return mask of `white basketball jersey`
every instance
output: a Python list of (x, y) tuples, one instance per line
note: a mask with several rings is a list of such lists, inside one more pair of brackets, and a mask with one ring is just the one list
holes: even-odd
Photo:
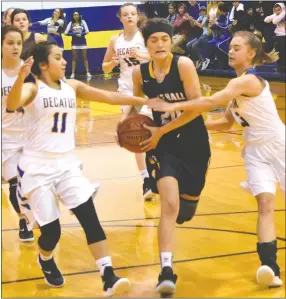
[(29, 115), (31, 123), (31, 126), (27, 135), (27, 141), (24, 147), (24, 153), (34, 153), (36, 152), (40, 154), (59, 153), (66, 153), (74, 149), (75, 145), (75, 139), (76, 105), (76, 96), (73, 88), (63, 81), (60, 81), (61, 90), (52, 89), (40, 80), (38, 82), (38, 91), (36, 96), (32, 102), (25, 107), (25, 109)]
[(241, 96), (233, 100), (230, 107), (232, 113), (237, 123), (238, 123), (244, 127), (243, 137), (247, 144), (248, 143), (255, 142), (260, 143), (265, 142), (274, 138), (285, 139), (285, 126), (281, 120), (279, 116), (269, 87), (269, 83), (264, 80), (265, 84), (265, 87), (261, 93), (261, 94), (256, 97)]
[(128, 40), (128, 41), (124, 39), (124, 33), (121, 33), (116, 40), (115, 43), (114, 49), (119, 60), (120, 66), (120, 76), (118, 80), (118, 86), (119, 84), (118, 92), (126, 92), (133, 93), (132, 72), (134, 66), (139, 64), (143, 62), (143, 60), (138, 59), (130, 57), (131, 49), (134, 48), (138, 48), (140, 52), (147, 53), (147, 50), (144, 43), (144, 40), (140, 31), (138, 30), (134, 36), (132, 40)]
[(2, 68), (2, 84), (1, 89), (2, 111), (2, 149), (6, 149), (5, 150), (22, 148), (25, 142), (25, 133), (27, 125), (26, 122), (26, 118), (25, 113), (21, 112), (7, 112), (7, 97), (11, 89), (17, 78), (17, 76), (11, 77), (7, 76)]

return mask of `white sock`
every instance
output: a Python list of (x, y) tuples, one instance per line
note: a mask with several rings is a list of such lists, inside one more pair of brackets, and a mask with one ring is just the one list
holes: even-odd
[(51, 256), (45, 256), (40, 253), (40, 256), (41, 260), (46, 261), (50, 260), (51, 258), (52, 260), (53, 254), (49, 255)]
[(102, 276), (103, 276), (105, 268), (105, 267), (110, 266), (112, 267), (112, 263), (111, 258), (110, 256), (106, 256), (106, 257), (101, 258), (97, 260), (96, 259), (96, 263), (99, 269)]
[(172, 252), (161, 252), (160, 255), (161, 264), (161, 268), (168, 266), (172, 268), (172, 264), (173, 256)]
[(145, 178), (149, 178), (149, 174), (147, 170), (148, 169), (145, 169), (141, 171), (140, 171), (143, 181)]

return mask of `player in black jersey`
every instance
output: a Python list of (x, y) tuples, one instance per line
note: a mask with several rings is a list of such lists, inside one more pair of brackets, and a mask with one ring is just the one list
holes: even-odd
[[(162, 271), (158, 280), (157, 291), (162, 294), (174, 293), (177, 278), (172, 269), (172, 258), (175, 245), (175, 237), (176, 223), (181, 224), (192, 219), (195, 213), (201, 192), (205, 184), (205, 179), (210, 157), (210, 149), (207, 132), (202, 116), (198, 113), (187, 112), (165, 113), (153, 111), (153, 117), (157, 127), (146, 127), (152, 132), (152, 137), (141, 144), (143, 149), (147, 151), (147, 162), (149, 173), (153, 175), (156, 181), (156, 186), (161, 199), (161, 215), (158, 230), (159, 247)], [(192, 100), (201, 96), (199, 80), (196, 70), (192, 61), (186, 57), (172, 56), (171, 49), (172, 28), (169, 22), (163, 19), (151, 19), (146, 24), (142, 31), (146, 46), (152, 60), (137, 66), (133, 72), (134, 95), (139, 96), (158, 97), (168, 102), (178, 102)]]

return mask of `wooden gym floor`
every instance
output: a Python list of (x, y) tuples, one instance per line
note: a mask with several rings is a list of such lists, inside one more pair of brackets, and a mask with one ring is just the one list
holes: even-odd
[[(285, 298), (285, 287), (274, 289), (266, 289), (256, 284), (255, 276), (259, 263), (256, 251), (256, 228), (257, 208), (255, 199), (250, 195), (239, 188), (239, 183), (247, 178), (241, 156), (242, 140), (240, 127), (236, 126), (230, 132), (211, 133), (212, 158), (205, 188), (202, 194), (196, 217), (188, 223), (177, 227), (177, 246), (174, 257), (174, 269), (178, 275), (177, 290), (174, 297), (254, 297)], [(76, 136), (77, 147), (76, 152), (83, 162), (85, 175), (93, 182), (100, 182), (101, 188), (95, 202), (97, 210), (107, 236), (114, 266), (117, 270), (118, 275), (128, 277), (132, 284), (130, 291), (121, 296), (135, 298), (158, 297), (155, 288), (160, 269), (157, 245), (157, 228), (160, 211), (160, 201), (158, 197), (152, 202), (143, 202), (141, 177), (137, 170), (134, 155), (116, 145), (113, 134), (120, 116), (119, 107), (87, 102), (79, 100), (79, 105)], [(48, 287), (36, 262), (37, 250), (37, 242), (22, 245), (18, 240), (18, 220), (7, 198), (8, 187), (4, 183), (2, 194), (2, 298), (17, 297), (103, 297), (100, 275), (86, 245), (85, 236), (75, 217), (62, 206), (62, 237), (55, 253), (55, 258), (66, 279), (66, 284), (63, 288), (55, 289)], [(281, 270), (282, 278), (285, 284), (285, 203), (281, 190), (278, 189), (275, 206), (275, 216), (278, 244), (278, 259)], [(270, 83), (281, 118), (285, 122), (285, 83)], [(208, 93), (219, 90), (224, 87), (229, 79), (201, 77), (203, 92)], [(116, 90), (116, 77), (106, 81), (98, 76), (89, 83), (95, 86), (112, 90)], [(213, 112), (204, 117), (216, 117), (222, 112)], [(35, 230), (36, 238), (40, 231)]]

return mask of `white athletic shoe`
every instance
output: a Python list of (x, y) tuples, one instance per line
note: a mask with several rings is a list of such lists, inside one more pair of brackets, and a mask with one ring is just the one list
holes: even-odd
[(278, 287), (282, 286), (283, 283), (281, 279), (277, 276), (276, 277), (274, 272), (269, 266), (263, 265), (257, 270), (256, 277), (257, 282), (261, 285), (263, 285), (269, 287)]
[(86, 75), (88, 80), (89, 80), (93, 77), (92, 76), (88, 71)]
[(70, 77), (70, 79), (74, 79), (75, 78), (75, 74), (73, 72)]

